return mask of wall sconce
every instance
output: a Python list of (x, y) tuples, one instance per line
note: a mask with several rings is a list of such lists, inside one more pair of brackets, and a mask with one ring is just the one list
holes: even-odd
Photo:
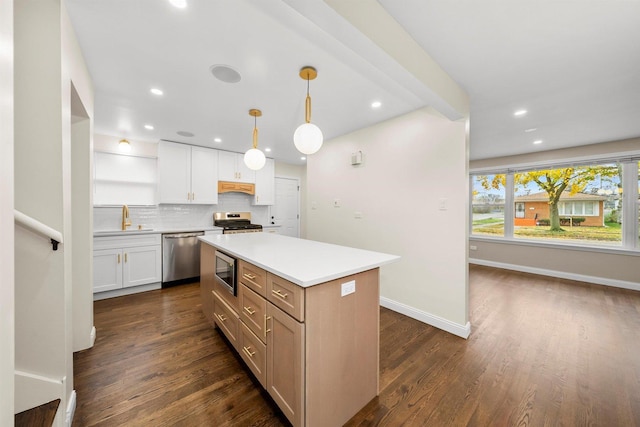
[(126, 139), (121, 139), (119, 142), (119, 150), (123, 152), (127, 152), (127, 153), (131, 151), (131, 147), (130, 142)]

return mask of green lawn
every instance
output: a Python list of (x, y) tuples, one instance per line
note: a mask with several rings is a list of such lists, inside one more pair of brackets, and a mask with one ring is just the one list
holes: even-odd
[(476, 225), (495, 224), (498, 223), (503, 223), (505, 219), (501, 218), (486, 218), (484, 219), (478, 220), (474, 220), (473, 223), (474, 227)]
[[(548, 226), (533, 226), (527, 227), (523, 226), (515, 227), (514, 233), (515, 237), (539, 239), (580, 240), (586, 240), (606, 242), (621, 242), (622, 238), (621, 225), (617, 223), (608, 223), (603, 227), (577, 226), (574, 227), (564, 226), (563, 231), (557, 232), (552, 232)], [(480, 235), (503, 235), (504, 233), (502, 224), (488, 225), (482, 227), (474, 228), (473, 234)]]

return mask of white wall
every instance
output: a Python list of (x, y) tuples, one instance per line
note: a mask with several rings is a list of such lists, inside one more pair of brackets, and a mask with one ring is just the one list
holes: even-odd
[[(467, 173), (468, 159), (465, 122), (452, 122), (429, 109), (423, 109), (326, 142), (320, 151), (308, 158), (307, 173), (308, 193), (307, 216), (307, 235), (310, 239), (401, 255), (402, 261), (381, 268), (381, 297), (384, 305), (464, 337), (469, 333), (467, 266), (468, 182)], [(363, 151), (363, 164), (351, 166), (351, 152)], [(333, 207), (336, 199), (340, 201), (340, 207)], [(355, 219), (357, 211), (363, 219)]]
[(3, 243), (0, 249), (0, 350), (0, 408), (0, 426), (12, 426), (14, 421), (14, 301), (14, 240), (13, 185), (14, 181), (13, 172), (14, 119), (13, 108), (13, 0), (0, 0), (0, 233)]
[[(93, 93), (90, 79), (63, 4), (46, 0), (25, 0), (15, 4), (15, 207), (62, 233), (64, 242), (55, 252), (47, 240), (19, 227), (16, 232), (16, 304), (15, 351), (16, 363), (15, 410), (20, 411), (45, 402), (47, 398), (62, 398), (55, 425), (68, 424), (74, 404), (73, 381), (73, 320), (91, 328), (92, 319), (86, 306), (82, 316), (74, 317), (73, 307), (75, 296), (92, 307), (92, 300), (74, 293), (73, 242), (90, 238), (91, 230), (84, 227), (78, 236), (73, 235), (73, 222), (90, 223), (91, 210), (84, 206), (79, 210), (73, 207), (72, 180), (91, 181), (86, 168), (74, 167), (72, 152), (72, 86), (88, 117), (93, 115)], [(86, 277), (90, 269), (84, 269), (79, 275)], [(91, 144), (90, 135), (88, 141), (84, 131), (86, 144)], [(85, 154), (92, 150), (82, 147)], [(84, 280), (87, 287), (91, 280)]]

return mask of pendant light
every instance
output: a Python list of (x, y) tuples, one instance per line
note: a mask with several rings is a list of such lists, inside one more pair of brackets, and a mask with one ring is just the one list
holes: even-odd
[(321, 148), (323, 141), (323, 135), (319, 127), (311, 123), (311, 98), (309, 94), (309, 81), (315, 79), (317, 76), (317, 70), (309, 65), (301, 69), (299, 74), (302, 79), (307, 80), (307, 95), (305, 105), (305, 122), (296, 129), (293, 137), (296, 148), (301, 152), (308, 155), (316, 152)]
[(131, 147), (130, 142), (126, 139), (121, 139), (119, 142), (119, 150), (123, 152), (129, 152), (131, 151)]
[(249, 109), (249, 115), (254, 117), (253, 144), (253, 148), (249, 149), (244, 156), (244, 161), (246, 165), (249, 169), (255, 170), (259, 170), (265, 165), (266, 161), (265, 155), (262, 151), (257, 148), (258, 144), (258, 140), (257, 117), (262, 115), (261, 111), (257, 109)]

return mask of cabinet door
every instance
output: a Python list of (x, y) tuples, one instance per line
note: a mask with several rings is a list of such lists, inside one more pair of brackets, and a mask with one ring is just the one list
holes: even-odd
[(191, 190), (191, 147), (187, 145), (160, 141), (158, 148), (158, 175), (159, 203), (189, 203)]
[(256, 205), (273, 205), (275, 198), (275, 167), (273, 159), (267, 159), (264, 167), (261, 169), (255, 172), (255, 194), (253, 204)]
[(238, 175), (237, 181), (245, 183), (256, 183), (256, 171), (250, 169), (245, 165), (244, 160), (244, 154), (236, 154), (236, 168)]
[(218, 172), (218, 179), (221, 181), (239, 182), (250, 183), (255, 183), (255, 172), (244, 165), (244, 154), (236, 153), (233, 152), (219, 151), (218, 163), (219, 167)]
[(138, 247), (125, 248), (123, 251), (124, 264), (123, 275), (123, 287), (128, 287), (159, 282), (162, 280), (161, 275), (161, 246), (144, 246)]
[(267, 317), (269, 330), (267, 334), (267, 390), (276, 403), (291, 423), (295, 426), (303, 426), (304, 414), (303, 400), (304, 360), (304, 349), (303, 345), (305, 333), (304, 324), (298, 322), (270, 303), (267, 303)]
[(218, 204), (218, 151), (216, 150), (193, 146), (191, 149), (191, 183), (192, 203), (201, 204)]
[(93, 292), (102, 292), (122, 288), (122, 270), (123, 262), (122, 251), (119, 249), (106, 249), (102, 250), (94, 250), (93, 255)]
[(236, 165), (236, 157), (237, 153), (235, 153), (224, 151), (219, 151), (218, 156), (218, 181), (227, 181), (234, 182), (238, 180), (237, 176)]
[(215, 326), (214, 315), (214, 299), (213, 295), (215, 276), (215, 249), (211, 246), (207, 244), (200, 244), (200, 286), (203, 312), (212, 326)]

